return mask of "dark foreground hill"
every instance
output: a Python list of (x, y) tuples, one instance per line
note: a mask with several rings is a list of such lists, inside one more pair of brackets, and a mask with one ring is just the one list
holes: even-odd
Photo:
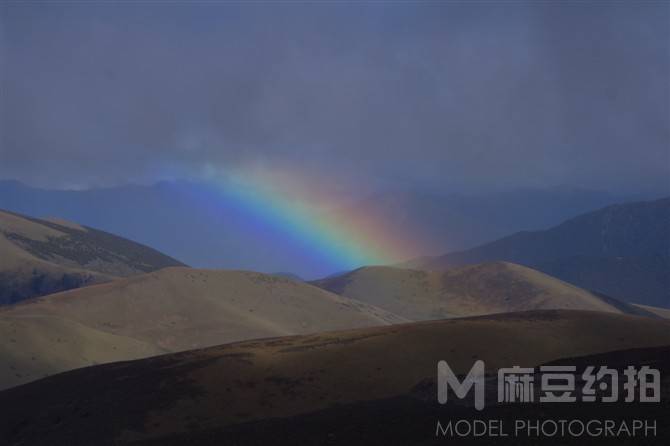
[[(0, 419), (0, 438), (13, 445), (69, 445), (143, 445), (378, 444), (444, 444), (445, 439), (434, 438), (437, 418), (509, 418), (516, 414), (528, 416), (619, 417), (632, 413), (637, 417), (657, 417), (661, 432), (669, 420), (667, 398), (668, 349), (650, 349), (670, 345), (670, 321), (606, 313), (571, 311), (541, 311), (370, 328), (246, 342), (134, 361), (80, 369), (0, 392), (0, 407), (8, 408)], [(545, 410), (531, 405), (518, 408), (493, 404), (481, 413), (456, 400), (445, 407), (436, 404), (435, 381), (437, 362), (445, 359), (458, 376), (467, 373), (476, 359), (485, 360), (487, 373), (515, 365), (532, 367), (560, 360), (581, 367), (590, 363), (616, 366), (651, 364), (662, 369), (666, 399), (659, 405), (599, 406), (555, 405)], [(614, 352), (611, 356), (572, 360), (568, 358)], [(480, 441), (501, 444), (498, 438), (485, 438)], [(525, 444), (519, 439), (510, 439), (505, 444)], [(627, 444), (646, 444), (637, 438)], [(567, 444), (556, 438), (554, 444)]]
[(157, 270), (169, 266), (184, 266), (180, 262), (144, 245), (95, 229), (60, 220), (41, 220), (0, 210), (0, 304), (14, 303), (28, 298), (107, 281), (117, 277), (124, 277)]
[(521, 232), (475, 248), (438, 257), (418, 260), (412, 266), (425, 269), (436, 270), (462, 265), (493, 261), (508, 261), (531, 267), (586, 289), (597, 291), (624, 301), (655, 306), (670, 307), (670, 197), (654, 201), (630, 203), (612, 206), (574, 218), (545, 231)]

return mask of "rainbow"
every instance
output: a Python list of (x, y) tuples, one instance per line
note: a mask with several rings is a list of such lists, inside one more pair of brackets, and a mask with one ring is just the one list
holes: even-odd
[(274, 173), (261, 172), (223, 175), (211, 172), (207, 175), (208, 183), (214, 185), (218, 200), (223, 200), (237, 212), (249, 218), (259, 221), (285, 236), (296, 249), (306, 250), (326, 267), (334, 272), (348, 270), (363, 266), (388, 264), (405, 260), (416, 255), (416, 246), (396, 234), (388, 224), (361, 210), (352, 210), (345, 207), (337, 212), (326, 212), (323, 205), (331, 200), (327, 193), (311, 188), (294, 173), (278, 175)]

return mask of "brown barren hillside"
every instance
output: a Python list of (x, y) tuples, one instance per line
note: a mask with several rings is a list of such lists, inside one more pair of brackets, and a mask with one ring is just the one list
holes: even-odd
[(111, 234), (57, 219), (41, 220), (0, 210), (0, 304), (14, 303), (24, 299), (111, 280), (117, 277), (124, 277), (147, 272), (170, 266), (183, 266), (183, 264), (151, 248)]
[[(426, 322), (245, 342), (124, 363), (104, 365), (72, 371), (0, 393), (0, 406), (13, 408), (0, 422), (0, 433), (13, 444), (36, 445), (47, 435), (56, 444), (80, 445), (89, 444), (217, 444), (227, 441), (249, 444), (244, 439), (264, 432), (253, 427), (266, 420), (276, 420), (277, 429), (264, 434), (287, 435), (280, 420), (371, 401), (385, 401), (418, 391), (435, 378), (437, 361), (445, 359), (458, 374), (466, 373), (476, 359), (484, 359), (488, 371), (514, 365), (532, 367), (559, 359), (622, 350), (670, 345), (670, 321), (609, 313), (558, 310), (517, 313), (442, 321)], [(329, 438), (328, 432), (346, 433), (346, 409), (341, 422), (320, 433), (322, 443)], [(231, 436), (230, 431), (251, 422), (244, 437)], [(434, 419), (427, 419), (423, 435), (434, 434)], [(431, 390), (425, 397), (433, 408), (435, 397)], [(397, 422), (402, 422), (409, 413), (404, 409)], [(363, 421), (368, 424), (376, 422), (377, 416)], [(302, 423), (295, 433), (309, 425)]]
[(7, 335), (0, 338), (0, 355), (7, 366), (0, 375), (0, 388), (23, 383), (53, 373), (102, 362), (109, 362), (251, 339), (309, 333), (321, 331), (382, 325), (406, 321), (383, 310), (333, 294), (308, 284), (259, 273), (235, 271), (200, 270), (177, 267), (47, 296), (0, 310), (0, 328)]
[(651, 315), (648, 311), (604, 296), (589, 292), (540, 272), (520, 265), (506, 262), (494, 262), (452, 269), (445, 271), (424, 271), (387, 267), (365, 267), (343, 275), (314, 282), (318, 286), (330, 291), (377, 306), (412, 320), (426, 320), (520, 311), (552, 309), (568, 309)]

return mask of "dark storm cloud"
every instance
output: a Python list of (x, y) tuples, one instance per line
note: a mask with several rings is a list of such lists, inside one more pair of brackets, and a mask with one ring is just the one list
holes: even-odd
[(666, 2), (521, 3), (321, 4), (151, 3), (2, 4), (2, 95), (0, 175), (52, 186), (152, 181), (163, 175), (196, 175), (207, 164), (227, 169), (256, 164), (290, 166), (337, 175), (355, 182), (365, 179), (470, 188), (531, 186), (560, 183), (602, 188), (659, 187), (670, 174), (670, 7)]

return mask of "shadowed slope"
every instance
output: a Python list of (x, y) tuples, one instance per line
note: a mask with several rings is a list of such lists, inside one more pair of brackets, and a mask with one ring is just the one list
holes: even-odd
[(237, 439), (221, 430), (246, 422), (299, 415), (352, 403), (392, 398), (407, 394), (434, 377), (437, 361), (444, 359), (459, 374), (467, 372), (475, 359), (485, 359), (487, 370), (514, 365), (534, 366), (563, 358), (634, 348), (670, 345), (670, 321), (596, 312), (564, 311), (538, 311), (444, 321), (416, 323), (239, 343), (125, 363), (105, 365), (69, 372), (0, 393), (0, 405), (14, 409), (0, 420), (0, 435), (25, 445), (39, 444), (46, 434), (56, 444), (123, 444), (153, 438), (156, 444), (178, 444), (192, 438), (201, 438), (200, 444), (216, 444)]
[(509, 261), (532, 267), (581, 287), (598, 291), (621, 300), (641, 304), (666, 307), (670, 307), (670, 197), (653, 201), (630, 203), (611, 206), (573, 218), (544, 231), (532, 231), (520, 232), (474, 248), (437, 257), (420, 259), (407, 263), (415, 268), (430, 270), (443, 270), (450, 267), (494, 261)]

